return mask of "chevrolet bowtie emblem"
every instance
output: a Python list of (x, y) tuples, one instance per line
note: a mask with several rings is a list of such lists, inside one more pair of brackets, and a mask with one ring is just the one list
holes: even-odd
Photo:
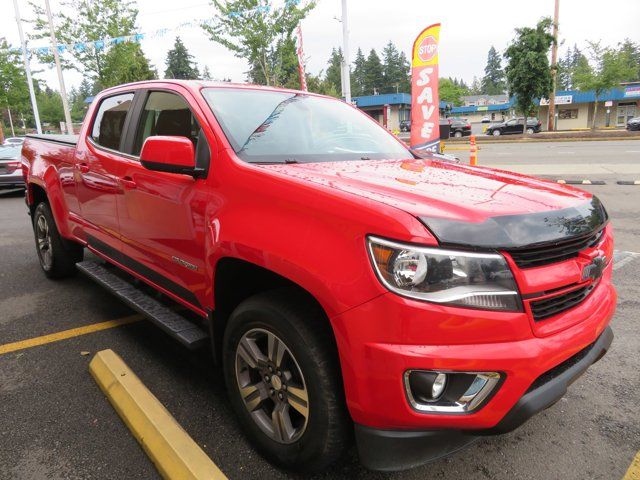
[(584, 268), (582, 272), (582, 282), (590, 278), (593, 280), (599, 279), (602, 275), (605, 268), (607, 264), (607, 260), (606, 256), (598, 256), (593, 259), (591, 263)]

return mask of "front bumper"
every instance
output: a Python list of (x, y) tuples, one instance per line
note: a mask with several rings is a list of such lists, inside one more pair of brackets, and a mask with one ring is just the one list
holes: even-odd
[(376, 429), (357, 424), (355, 428), (356, 438), (360, 459), (364, 466), (373, 470), (400, 470), (414, 467), (453, 453), (475, 441), (478, 436), (506, 433), (513, 430), (521, 425), (534, 415), (550, 407), (562, 398), (570, 385), (592, 365), (605, 355), (613, 340), (613, 332), (608, 326), (595, 342), (554, 368), (540, 376), (497, 425), (491, 428), (479, 430), (450, 429), (417, 431)]

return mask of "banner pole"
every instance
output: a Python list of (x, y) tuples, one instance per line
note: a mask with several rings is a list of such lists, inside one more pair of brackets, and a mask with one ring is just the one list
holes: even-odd
[(27, 51), (22, 28), (21, 19), (18, 4), (18, 0), (13, 0), (14, 7), (19, 34), (24, 65), (28, 84), (31, 102), (36, 126), (36, 130), (38, 134), (42, 134), (42, 130), (36, 98), (33, 83), (29, 61), (27, 54)]

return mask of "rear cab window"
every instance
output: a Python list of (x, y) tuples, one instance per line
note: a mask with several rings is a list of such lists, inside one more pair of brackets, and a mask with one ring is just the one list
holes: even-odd
[(121, 143), (124, 133), (124, 126), (127, 115), (132, 105), (134, 93), (127, 93), (108, 97), (102, 100), (96, 114), (91, 133), (91, 139), (98, 145), (111, 150), (121, 151)]

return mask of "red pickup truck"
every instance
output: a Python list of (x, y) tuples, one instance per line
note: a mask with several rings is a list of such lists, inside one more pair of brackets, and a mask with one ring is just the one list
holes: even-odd
[(421, 157), (363, 113), (342, 101), (305, 92), (253, 86), (171, 80), (124, 85), (101, 92), (90, 106), (79, 136), (30, 136), (23, 147), (23, 170), (40, 263), (46, 276), (60, 278), (82, 271), (190, 348), (209, 344), (224, 372), (230, 400), (244, 431), (259, 451), (277, 465), (299, 470), (319, 470), (338, 460), (354, 437), (362, 463), (370, 469), (405, 469), (460, 449), (478, 436), (512, 431), (533, 415), (558, 401), (572, 382), (607, 351), (614, 337), (609, 326), (617, 302), (612, 277), (613, 237), (606, 210), (596, 197), (577, 189), (508, 172), (453, 163), (438, 156)]

